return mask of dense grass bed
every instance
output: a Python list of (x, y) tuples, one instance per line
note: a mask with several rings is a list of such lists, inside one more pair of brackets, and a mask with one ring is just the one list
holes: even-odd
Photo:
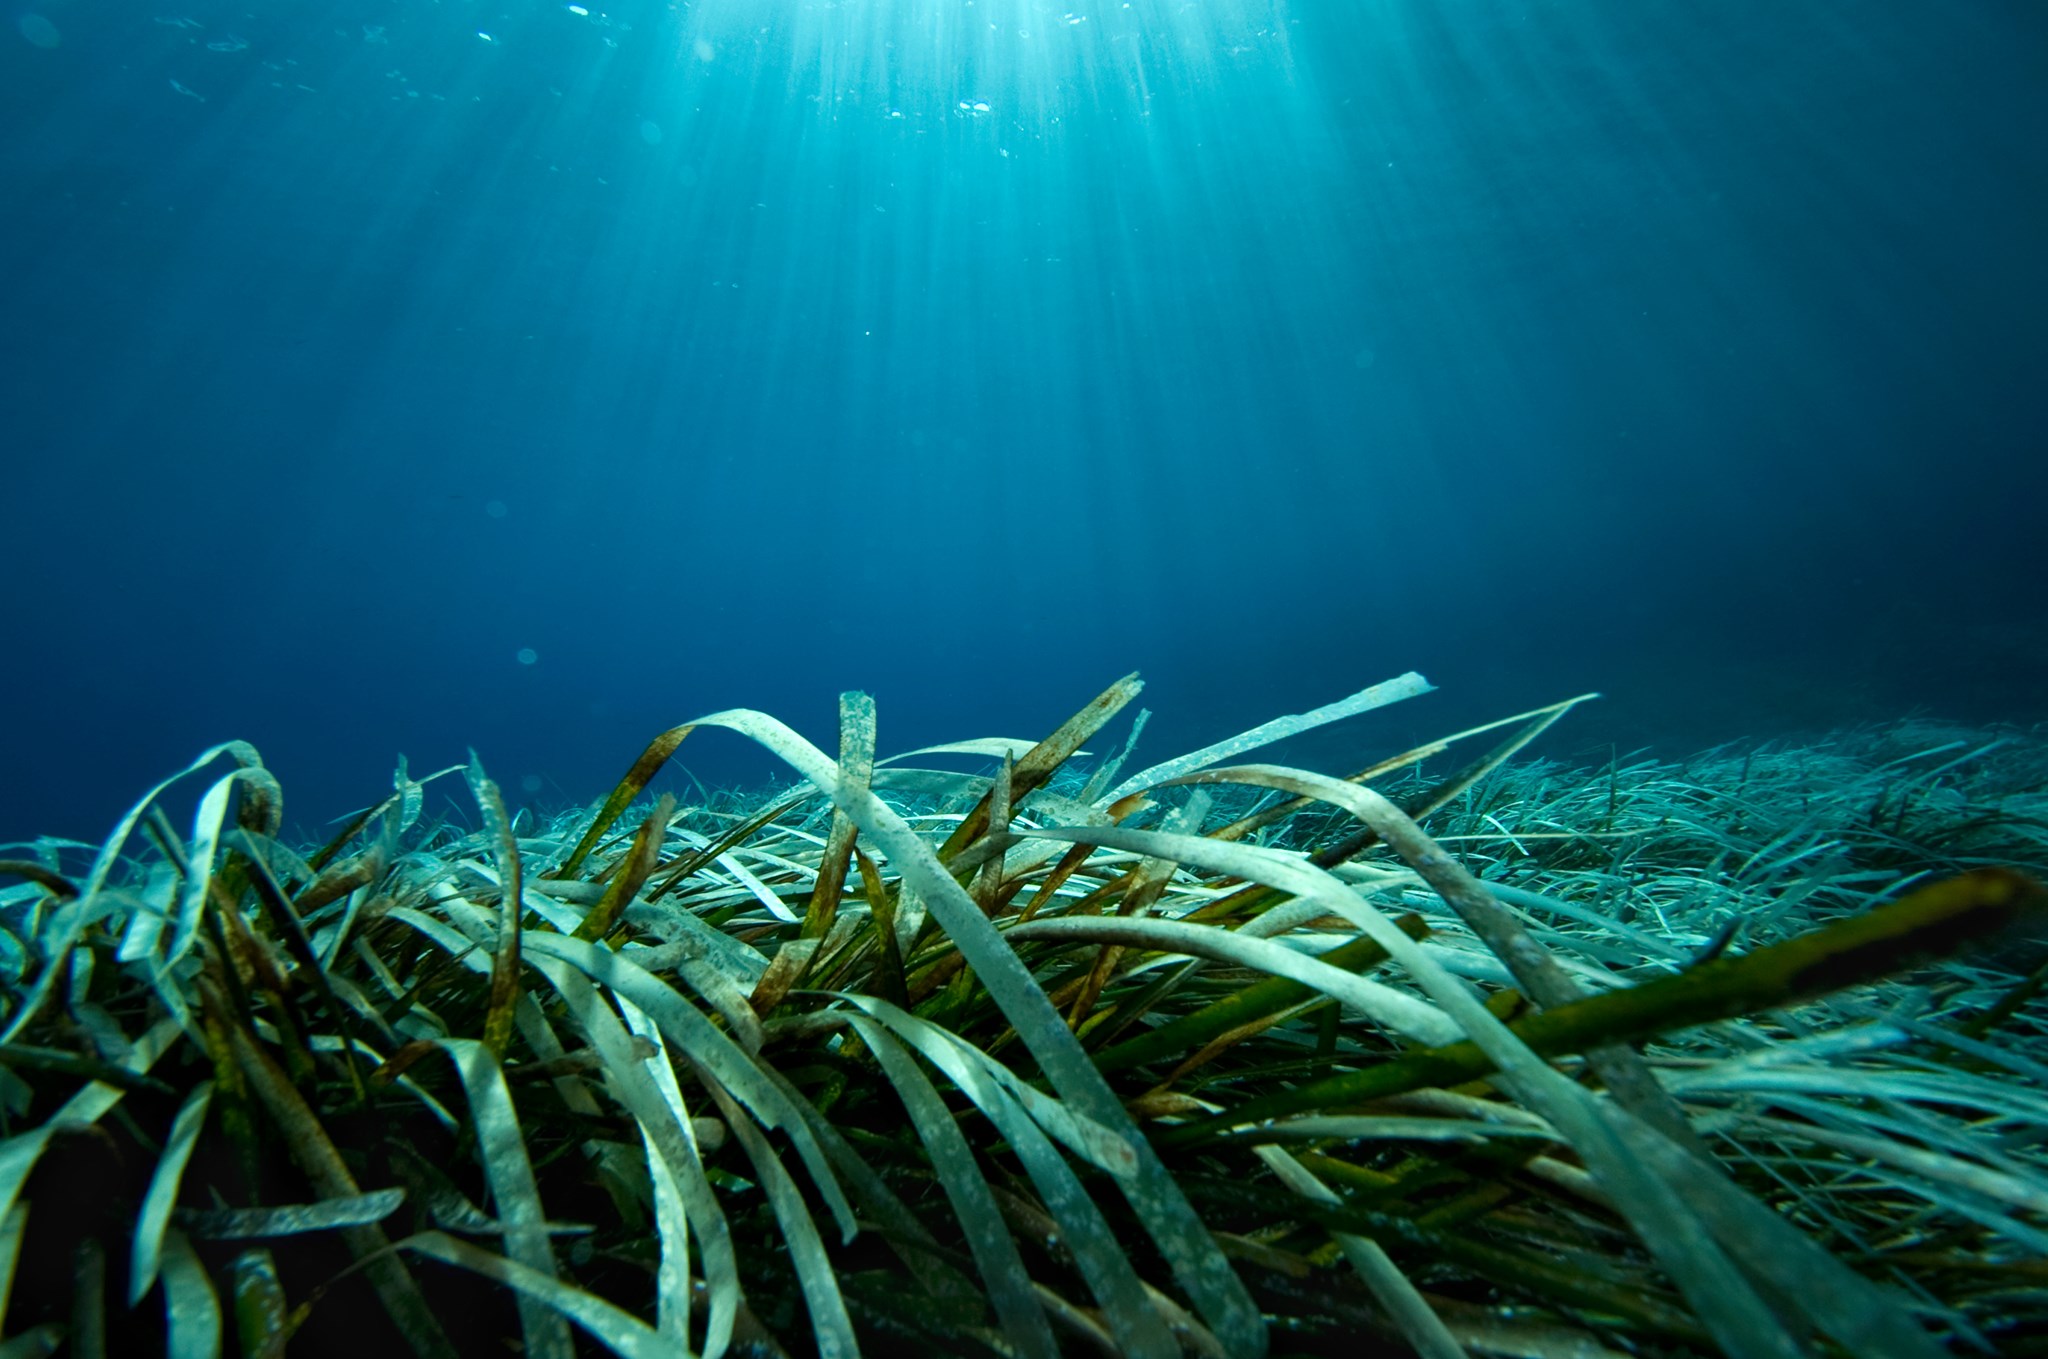
[[(0, 848), (0, 1354), (682, 1354), (1262, 1354), (1902, 1356), (2048, 1353), (2048, 1041), (2040, 870), (2048, 855), (2048, 739), (1911, 722), (1812, 742), (1566, 769), (1522, 754), (1576, 699), (1398, 754), (1346, 777), (1244, 762), (1263, 744), (1422, 693), (1412, 676), (1149, 768), (1128, 678), (1044, 739), (984, 739), (877, 761), (873, 704), (847, 694), (831, 755), (761, 713), (727, 712), (663, 734), (601, 806), (511, 819), (481, 765), (411, 776), (321, 847), (281, 843), (282, 791), (247, 745), (221, 746), (133, 805), (103, 846), (45, 840)], [(657, 776), (691, 730), (758, 741), (790, 765), (791, 785), (748, 796)]]

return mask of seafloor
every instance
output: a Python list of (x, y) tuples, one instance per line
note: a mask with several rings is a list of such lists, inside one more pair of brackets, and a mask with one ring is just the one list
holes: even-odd
[(849, 694), (830, 757), (759, 713), (708, 718), (788, 760), (793, 783), (765, 791), (648, 792), (688, 728), (657, 739), (603, 804), (510, 818), (482, 767), (409, 775), (323, 847), (280, 840), (282, 790), (247, 746), (225, 747), (135, 805), (103, 846), (44, 840), (0, 849), (0, 1284), (6, 1353), (507, 1353), (1357, 1354), (1565, 1356), (2048, 1354), (2048, 902), (2048, 733), (1910, 721), (1802, 741), (1571, 769), (1524, 753), (1568, 703), (1332, 774), (1242, 762), (1286, 724), (1140, 771), (1129, 760), (1126, 681), (1042, 741), (976, 741), (876, 762), (872, 704)]

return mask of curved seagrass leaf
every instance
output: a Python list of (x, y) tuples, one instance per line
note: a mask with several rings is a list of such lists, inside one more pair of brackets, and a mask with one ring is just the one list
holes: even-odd
[(681, 1351), (689, 1350), (689, 1306), (692, 1297), (689, 1250), (689, 1218), (682, 1191), (669, 1164), (651, 1134), (643, 1127), (641, 1131), (641, 1144), (653, 1200), (660, 1253), (656, 1271), (657, 1329), (664, 1339)]
[(1626, 941), (1642, 958), (1684, 963), (1690, 958), (1689, 951), (1674, 944), (1667, 938), (1640, 928), (1576, 902), (1494, 881), (1485, 883), (1488, 894), (1505, 904), (1564, 918), (1586, 925)]
[(264, 1239), (382, 1222), (404, 1203), (407, 1191), (397, 1187), (306, 1204), (279, 1205), (247, 1209), (176, 1210), (172, 1218), (191, 1238), (209, 1240)]
[(61, 874), (42, 863), (31, 860), (0, 859), (0, 874), (19, 876), (47, 889), (53, 897), (62, 900), (73, 898), (80, 894), (79, 887)]
[(373, 819), (395, 811), (396, 815), (386, 824), (386, 834), (393, 837), (411, 828), (418, 820), (424, 804), (424, 785), (466, 768), (463, 764), (451, 765), (414, 781), (408, 773), (406, 757), (400, 755), (393, 780), (394, 792), (383, 800), (353, 815), (339, 832), (306, 860), (314, 871), (322, 870)]
[[(1422, 1359), (1466, 1359), (1465, 1351), (1410, 1281), (1395, 1265), (1377, 1240), (1341, 1231), (1333, 1233), (1344, 1255)], [(1341, 1199), (1292, 1156), (1276, 1146), (1258, 1148), (1260, 1158), (1289, 1190), (1325, 1205), (1341, 1203)]]
[(1327, 724), (1432, 691), (1434, 687), (1416, 672), (1408, 672), (1306, 713), (1277, 718), (1228, 739), (1157, 765), (1126, 778), (1100, 799), (1112, 804), (1140, 789), (1157, 786), (1230, 758)]
[(4, 1333), (6, 1306), (9, 1299), (25, 1230), (29, 1205), (25, 1202), (16, 1202), (0, 1220), (0, 1333)]
[[(1392, 846), (1506, 965), (1525, 994), (1545, 1007), (1569, 1003), (1583, 994), (1565, 970), (1472, 875), (1419, 831), (1412, 818), (1372, 790), (1270, 766), (1246, 766), (1194, 776), (1191, 782), (1243, 782), (1282, 789), (1329, 801), (1351, 813), (1376, 837)], [(1622, 1045), (1602, 1045), (1589, 1052), (1588, 1061), (1618, 1103), (1702, 1156), (1708, 1155), (1673, 1098), (1659, 1085), (1637, 1053)], [(1518, 747), (1512, 740), (1499, 751), (1499, 760)]]
[(166, 1230), (162, 1243), (160, 1269), (165, 1295), (166, 1327), (166, 1359), (217, 1359), (221, 1353), (222, 1327), (218, 1296), (202, 1262), (184, 1235), (174, 1228)]
[(1106, 761), (1092, 771), (1077, 800), (1084, 805), (1095, 806), (1101, 799), (1103, 791), (1108, 787), (1132, 756), (1151, 715), (1150, 709), (1140, 709), (1133, 721), (1124, 744), (1118, 754)]
[[(635, 1049), (626, 1029), (588, 978), (572, 966), (537, 949), (534, 964), (555, 987), (594, 1048), (602, 1055), (609, 1087), (640, 1128), (644, 1144), (651, 1146), (667, 1169), (684, 1206), (687, 1223), (702, 1248), (709, 1305), (704, 1351), (707, 1359), (718, 1359), (730, 1344), (743, 1303), (731, 1229), (705, 1174), (688, 1111), (675, 1080), (658, 1025), (641, 1034), (654, 1043), (659, 1065)], [(688, 1327), (689, 1295), (664, 1294), (658, 1301), (662, 1336)], [(687, 1242), (673, 1237), (674, 1220), (657, 1217), (664, 1264), (672, 1257), (680, 1263), (689, 1259)], [(677, 1286), (677, 1276), (663, 1271), (656, 1280)], [(630, 1016), (645, 1016), (635, 1007), (623, 1011)]]
[[(487, 1045), (470, 1039), (446, 1038), (438, 1041), (454, 1062), (469, 1101), (479, 1160), (483, 1165), (497, 1211), (505, 1229), (507, 1255), (528, 1268), (554, 1278), (557, 1268), (548, 1235), (548, 1228), (518, 1119), (496, 1057)], [(561, 1318), (523, 1295), (519, 1303), (526, 1350), (545, 1359), (571, 1359), (574, 1342)]]
[(621, 954), (633, 964), (651, 973), (675, 972), (725, 1020), (738, 1044), (750, 1054), (758, 1053), (764, 1039), (760, 1016), (756, 1013), (749, 996), (724, 969), (714, 963), (710, 953), (696, 934), (686, 934), (653, 948), (631, 947)]
[(1216, 927), (1161, 919), (1084, 916), (1039, 917), (1004, 931), (1005, 939), (1068, 940), (1120, 945), (1219, 961), (1269, 974), (1321, 992), (1395, 1030), (1423, 1042), (1439, 1044), (1451, 1041), (1462, 1031), (1448, 1015), (1426, 1001), (1266, 939)]
[(474, 972), (488, 974), (491, 966), (479, 953), (479, 942), (447, 922), (410, 907), (391, 907), (384, 918), (405, 923), (439, 946), (452, 960)]
[(153, 1172), (134, 1230), (131, 1251), (129, 1306), (135, 1306), (155, 1283), (163, 1235), (177, 1198), (183, 1174), (204, 1123), (213, 1091), (213, 1081), (203, 1081), (190, 1092), (175, 1118)]
[(1085, 1160), (1115, 1177), (1127, 1178), (1135, 1174), (1139, 1163), (1129, 1138), (1053, 1100), (969, 1042), (939, 1026), (877, 998), (844, 993), (839, 996), (889, 1026), (971, 1095), (987, 1081), (1009, 1093), (1043, 1130)]
[(483, 817), (485, 835), (491, 843), (500, 876), (500, 906), (489, 996), (482, 1041), (494, 1059), (503, 1055), (513, 1029), (513, 1013), (520, 995), (520, 957), (523, 913), (522, 866), (518, 848), (498, 787), (484, 775), (482, 767), (473, 752), (467, 777)]
[[(746, 998), (750, 1009), (756, 1016), (764, 1018), (772, 1014), (785, 1000), (826, 940), (819, 936), (788, 939), (778, 947), (760, 981)], [(756, 1042), (754, 1051), (758, 1051), (760, 1042)]]
[(340, 1048), (358, 1102), (368, 1098), (353, 1049), (354, 1025), (353, 1012), (341, 1002), (329, 982), (327, 972), (295, 906), (275, 878), (267, 861), (254, 852), (253, 838), (244, 831), (235, 837), (246, 853), (243, 864), (249, 886), (274, 931), (298, 965), (297, 978), (306, 981), (324, 1002), (344, 1040)]
[(228, 1265), (236, 1328), (243, 1359), (284, 1359), (291, 1330), (287, 1301), (270, 1251), (257, 1246), (241, 1253)]
[[(1968, 1189), (1984, 1199), (2020, 1211), (2048, 1214), (2048, 1177), (2029, 1172), (2025, 1162), (2009, 1161), (2004, 1168), (1993, 1169), (1952, 1153), (1927, 1151), (1899, 1139), (1873, 1136), (1784, 1119), (1750, 1116), (1744, 1122), (1774, 1135), (1826, 1145), (1855, 1157)], [(1924, 1131), (1907, 1124), (1896, 1128), (1910, 1136)], [(1869, 1125), (1880, 1128), (1890, 1121), (1872, 1118)]]
[[(1138, 1163), (1135, 1175), (1117, 1181), (1191, 1298), (1232, 1354), (1263, 1356), (1267, 1342), (1263, 1318), (1231, 1266), (1170, 1175), (1138, 1133), (1122, 1103), (1105, 1083), (1031, 974), (921, 838), (893, 811), (871, 793), (858, 797), (839, 788), (834, 763), (784, 724), (757, 712), (737, 710), (702, 719), (699, 725), (723, 725), (763, 744), (820, 787), (827, 788), (921, 898), (1036, 1059), (1056, 1090), (1080, 1112), (1133, 1141)], [(1118, 686), (1097, 703), (1113, 710), (1135, 693), (1135, 680)], [(1014, 786), (1021, 795), (1028, 758), (1017, 766)], [(1077, 717), (1071, 728), (1095, 730)]]
[(420, 1233), (396, 1243), (398, 1249), (414, 1252), (488, 1277), (549, 1308), (580, 1327), (623, 1359), (675, 1359), (676, 1350), (659, 1332), (618, 1307), (579, 1288), (520, 1265), (500, 1255), (437, 1232)]
[[(1011, 771), (1010, 796), (1014, 805), (1039, 788), (1098, 731), (1142, 691), (1143, 685), (1134, 672), (1116, 682), (1050, 735), (1019, 757)], [(990, 795), (985, 795), (938, 848), (936, 858), (944, 864), (987, 832), (992, 804)], [(704, 719), (704, 724), (731, 725), (725, 718), (766, 716), (740, 711)], [(842, 796), (834, 799), (843, 806), (855, 797), (851, 789), (842, 789)], [(821, 783), (816, 772), (808, 776), (821, 787), (832, 787), (837, 783)], [(823, 756), (806, 742), (804, 746), (823, 761)], [(778, 749), (776, 753), (789, 760), (788, 752)], [(775, 726), (786, 733), (789, 729), (776, 721)], [(758, 741), (762, 737), (748, 730)]]
[(714, 1078), (699, 1068), (699, 1077), (725, 1116), (728, 1125), (748, 1157), (781, 1230), (782, 1244), (789, 1256), (811, 1318), (813, 1333), (821, 1359), (850, 1359), (860, 1353), (831, 1262), (800, 1189), (768, 1141), (735, 1099)]
[[(711, 1197), (709, 1186), (693, 1184), (687, 1196), (654, 1134), (644, 1125), (639, 1128), (653, 1195), (660, 1254), (656, 1278), (657, 1328), (663, 1336), (683, 1348), (688, 1348), (692, 1295), (689, 1244), (690, 1203), (694, 1200), (702, 1210), (704, 1200)], [(657, 1025), (629, 1001), (617, 1000), (628, 1027), (648, 1048), (647, 1069), (674, 1117), (676, 1130), (685, 1132), (692, 1154), (698, 1151), (696, 1131)], [(565, 1000), (573, 992), (588, 1004), (596, 1004), (594, 987), (561, 964), (553, 966), (565, 975)], [(739, 1306), (737, 1278), (725, 1280), (730, 1296), (729, 1311)], [(705, 1271), (715, 1281), (723, 1266), (715, 1265)]]
[[(352, 1197), (362, 1192), (314, 1111), (285, 1075), (238, 1022), (229, 1019), (226, 1038), (234, 1060), (260, 1104), (281, 1133), (289, 1151), (313, 1189), (329, 1198)], [(344, 1242), (358, 1261), (394, 1324), (421, 1359), (454, 1359), (454, 1351), (408, 1268), (389, 1252), (390, 1240), (375, 1223), (339, 1228)]]
[(12, 1043), (48, 1001), (50, 991), (68, 959), (71, 950), (88, 925), (112, 912), (112, 907), (87, 895), (66, 900), (51, 916), (48, 927), (34, 942), (38, 950), (48, 959), (36, 981), (20, 999), (4, 1032), (0, 1032), (0, 1043)]
[(763, 1065), (764, 1074), (787, 1092), (864, 1214), (908, 1268), (922, 1293), (945, 1304), (978, 1304), (983, 1293), (971, 1279), (955, 1268), (930, 1231), (878, 1173), (859, 1157), (848, 1140), (836, 1130), (827, 1114), (817, 1109), (788, 1078), (771, 1066)]
[(1719, 1173), (1706, 1172), (1689, 1150), (1665, 1138), (1649, 1125), (1623, 1118), (1619, 1127), (1625, 1144), (1650, 1172), (1673, 1184), (1699, 1218), (1722, 1240), (1740, 1243), (1770, 1265), (1775, 1280), (1798, 1282), (1791, 1301), (1852, 1356), (1899, 1356), (1903, 1359), (1939, 1359), (1945, 1352), (1892, 1296), (1849, 1268), (1777, 1212)]
[(781, 901), (728, 856), (730, 850), (765, 827), (820, 795), (817, 789), (800, 785), (795, 791), (780, 801), (772, 802), (753, 815), (736, 823), (723, 834), (691, 854), (680, 856), (663, 875), (659, 884), (647, 894), (648, 901), (656, 901), (674, 890), (711, 862), (721, 862), (752, 890), (778, 918), (798, 919)]
[[(1601, 697), (1591, 692), (1542, 708), (1485, 724), (1427, 743), (1350, 775), (1344, 782), (1361, 785), (1438, 754), (1459, 740), (1526, 719), (1525, 725), (1465, 766), (1403, 802), (1401, 810), (1417, 821), (1440, 809), (1528, 745), (1576, 705)], [(1199, 922), (1226, 919), (1253, 910), (1279, 893), (1255, 883), (1205, 905), (1188, 917)], [(1309, 861), (1318, 867), (1331, 868), (1353, 859), (1379, 841), (1379, 833), (1369, 825), (1315, 852)], [(1319, 800), (1304, 795), (1241, 820), (1216, 832), (1212, 839), (1240, 839), (1260, 827), (1293, 814)]]
[[(1500, 1067), (1499, 1084), (1561, 1131), (1696, 1307), (1713, 1309), (1703, 1320), (1726, 1349), (1746, 1355), (1798, 1359), (1800, 1348), (1667, 1183), (1646, 1174), (1621, 1144), (1608, 1118), (1586, 1091), (1549, 1067), (1484, 1007), (1465, 983), (1449, 974), (1386, 916), (1322, 869), (1274, 851), (1189, 836), (1101, 827), (1043, 829), (1036, 834), (1090, 842), (1157, 856), (1281, 888), (1297, 896), (1317, 900), (1376, 940)], [(1384, 799), (1368, 789), (1292, 770), (1274, 771), (1271, 785), (1315, 793), (1348, 808), (1365, 807), (1390, 845), (1423, 858), (1432, 870), (1451, 860)], [(1220, 782), (1245, 778), (1245, 769), (1191, 777)]]
[[(250, 774), (246, 762), (244, 767), (214, 782), (202, 797), (194, 813), (192, 836), (185, 852), (189, 870), (179, 905), (176, 926), (158, 973), (157, 990), (165, 990), (162, 974), (182, 960), (192, 947), (212, 893), (214, 877), (218, 871), (219, 849), (234, 788)], [(195, 769), (226, 747), (216, 747), (187, 770)], [(152, 791), (150, 800), (163, 790), (165, 784)], [(248, 755), (253, 761), (255, 752), (249, 748)]]
[(0, 1065), (12, 1069), (52, 1071), (82, 1078), (90, 1082), (101, 1082), (126, 1091), (145, 1091), (166, 1095), (176, 1093), (174, 1089), (160, 1080), (90, 1057), (64, 1050), (10, 1043), (0, 1045)]
[(0, 925), (0, 991), (13, 992), (30, 965), (29, 953), (23, 939), (13, 930)]
[[(836, 803), (829, 832), (801, 932), (804, 938), (823, 938), (834, 922), (858, 828)], [(842, 779), (863, 790), (870, 784), (875, 766), (876, 715), (873, 700), (869, 695), (849, 692), (840, 696), (840, 766)]]
[[(1526, 725), (1445, 779), (1433, 784), (1420, 798), (1403, 802), (1403, 810), (1418, 821), (1452, 799), (1539, 737), (1575, 706), (1601, 697), (1596, 693), (1588, 693), (1542, 708), (1499, 719), (1430, 742), (1346, 776), (1345, 782), (1366, 783), (1439, 754), (1463, 739), (1518, 722)], [(1245, 816), (1213, 833), (1213, 839), (1240, 840), (1258, 829), (1280, 822), (1313, 804), (1315, 799), (1303, 797), (1280, 803)], [(1324, 868), (1354, 857), (1377, 839), (1369, 830), (1316, 853), (1311, 860)]]
[[(2048, 913), (2048, 895), (2021, 874), (1985, 869), (1922, 888), (1899, 901), (1845, 918), (1782, 942), (1631, 987), (1621, 988), (1516, 1019), (1509, 1027), (1531, 1050), (1546, 1057), (1572, 1054), (1599, 1043), (1634, 1042), (1690, 1027), (1812, 1000), (1840, 988), (1872, 981), (1915, 962), (1957, 950)], [(1163, 1145), (1199, 1141), (1204, 1129), (1375, 1099), (1426, 1086), (1453, 1086), (1496, 1069), (1484, 1049), (1468, 1041), (1410, 1053), (1366, 1069), (1245, 1103), (1214, 1124), (1194, 1124), (1160, 1134)]]
[[(0, 1142), (0, 1221), (8, 1221), (27, 1180), (57, 1129), (94, 1124), (121, 1100), (125, 1091), (101, 1082), (91, 1082), (77, 1092), (39, 1127)], [(176, 1019), (166, 1018), (159, 1021), (134, 1043), (121, 1065), (134, 1073), (147, 1072), (181, 1034)], [(5, 1297), (0, 1294), (0, 1313), (4, 1313)]]
[[(999, 761), (1007, 758), (1013, 760), (1020, 759), (1039, 742), (1024, 738), (977, 738), (919, 748), (875, 761), (875, 767), (879, 769), (896, 765), (905, 760), (933, 754), (959, 754), (984, 757)], [(870, 696), (856, 695), (862, 699)], [(1088, 754), (1084, 750), (1076, 754)]]
[(625, 919), (650, 940), (671, 943), (686, 937), (699, 945), (704, 957), (738, 985), (749, 990), (759, 984), (771, 961), (757, 949), (707, 923), (693, 911), (673, 901), (653, 902), (643, 899), (628, 906)]
[[(1095, 1055), (1096, 1066), (1106, 1074), (1153, 1062), (1184, 1056), (1225, 1035), (1285, 1010), (1316, 994), (1313, 986), (1274, 975)], [(1316, 956), (1325, 965), (1357, 973), (1385, 962), (1389, 955), (1375, 940), (1362, 937)], [(1411, 938), (1425, 938), (1430, 929), (1423, 917), (1410, 913), (1395, 921)]]
[[(120, 928), (120, 942), (114, 954), (114, 962), (125, 966), (153, 958), (172, 911), (172, 898), (181, 886), (186, 872), (181, 853), (169, 848), (175, 840), (175, 831), (166, 834), (162, 826), (169, 825), (160, 808), (152, 808), (145, 827), (151, 838), (165, 848), (165, 861), (148, 865), (147, 876), (132, 906), (127, 909), (125, 926)], [(0, 959), (0, 975), (6, 976), (0, 985), (12, 985), (20, 971)]]
[(374, 845), (350, 859), (319, 872), (317, 878), (302, 889), (292, 903), (293, 909), (303, 920), (344, 896), (381, 879), (389, 865), (382, 847)]
[(619, 917), (654, 870), (674, 807), (673, 795), (664, 793), (639, 829), (623, 863), (613, 874), (600, 900), (573, 932), (573, 937), (586, 940), (600, 939), (609, 934)]
[(1059, 1226), (1059, 1233), (1099, 1303), (1121, 1353), (1170, 1359), (1180, 1350), (1145, 1293), (1144, 1286), (1109, 1225), (1076, 1176), (1011, 1090), (983, 1063), (970, 1058), (968, 1046), (921, 1020), (875, 999), (848, 996), (876, 1020), (913, 1045), (943, 1071), (995, 1127), (1022, 1164)]
[[(407, 1198), (422, 1207), (437, 1228), (463, 1236), (497, 1237), (506, 1234), (506, 1225), (471, 1202), (442, 1168), (421, 1155), (407, 1143), (391, 1145), (395, 1172), (404, 1180)], [(550, 1222), (546, 1224), (549, 1236), (587, 1235), (596, 1229), (593, 1223)]]
[(530, 941), (532, 954), (562, 960), (647, 1013), (660, 1028), (664, 1038), (746, 1104), (765, 1127), (783, 1129), (791, 1139), (840, 1226), (843, 1240), (850, 1240), (858, 1229), (857, 1221), (805, 1120), (781, 1089), (766, 1078), (751, 1056), (672, 988), (611, 949), (559, 936), (538, 934)]
[[(1740, 1353), (1796, 1353), (1797, 1344), (1735, 1270), (1738, 1261), (1756, 1269), (1773, 1257), (1759, 1234), (1740, 1225), (1763, 1212), (1699, 1154), (1695, 1139), (1681, 1136), (1663, 1177), (1644, 1173), (1646, 1146), (1661, 1145), (1671, 1136), (1660, 1125), (1682, 1117), (1629, 1050), (1609, 1048), (1621, 1059), (1604, 1068), (1610, 1079), (1640, 1072), (1622, 1093), (1650, 1086), (1648, 1094), (1630, 1101), (1655, 1127), (1637, 1123), (1623, 1107), (1606, 1110), (1598, 1123), (1584, 1118), (1589, 1109), (1566, 1098), (1566, 1086), (1547, 1070), (1504, 1068), (1503, 1083), (1562, 1129), (1680, 1286), (1722, 1345)], [(1324, 798), (1357, 816), (1416, 869), (1516, 970), (1546, 992), (1575, 991), (1553, 962), (1485, 892), (1484, 888), (1384, 798), (1371, 790), (1292, 770), (1253, 766), (1192, 776), (1192, 782), (1248, 782)], [(1839, 950), (1785, 954), (1788, 990), (1838, 985), (1857, 965), (1892, 965), (1924, 955), (1928, 940), (1913, 932), (1930, 918), (1946, 923), (1949, 947), (2043, 915), (2042, 889), (2018, 875), (1994, 873), (1948, 892), (1930, 888), (1917, 907), (1869, 924), (1876, 911), (1851, 923)], [(1756, 1281), (1780, 1302), (1798, 1308), (1810, 1323), (1863, 1353), (1921, 1357), (1939, 1352), (1921, 1328), (1873, 1290), (1863, 1289), (1859, 1306), (1841, 1307), (1824, 1296), (1789, 1294), (1762, 1275)], [(1407, 941), (1388, 939), (1388, 947), (1461, 1021), (1493, 1060), (1524, 1062), (1533, 1055), (1463, 994), (1441, 993), (1429, 973), (1436, 967)], [(1730, 1206), (1707, 1213), (1707, 1204), (1745, 1199), (1756, 1214)]]
[[(1713, 1342), (1704, 1328), (1661, 1289), (1648, 1288), (1640, 1277), (1618, 1276), (1585, 1260), (1564, 1261), (1547, 1247), (1493, 1242), (1456, 1232), (1431, 1231), (1408, 1217), (1363, 1208), (1350, 1201), (1335, 1204), (1324, 1201), (1291, 1205), (1297, 1218), (1318, 1223), (1329, 1231), (1374, 1237), (1409, 1252), (1450, 1261), (1506, 1289), (1627, 1321), (1635, 1326), (1710, 1352)], [(1271, 1187), (1234, 1182), (1196, 1184), (1203, 1196), (1244, 1203), (1270, 1195)]]
[(1352, 1141), (1381, 1139), (1432, 1142), (1478, 1142), (1491, 1139), (1558, 1140), (1557, 1133), (1543, 1126), (1471, 1119), (1412, 1117), (1376, 1115), (1329, 1115), (1301, 1117), (1237, 1130), (1231, 1141)]
[(552, 876), (564, 879), (573, 878), (605, 833), (666, 763), (693, 728), (686, 724), (670, 729), (650, 742), (596, 813), (590, 826), (561, 866)]
[(1025, 1359), (1057, 1359), (1059, 1349), (1031, 1288), (1031, 1282), (996, 1203), (956, 1120), (914, 1060), (879, 1023), (858, 1014), (851, 1021), (896, 1089), (924, 1145), (970, 1249), (1008, 1340)]

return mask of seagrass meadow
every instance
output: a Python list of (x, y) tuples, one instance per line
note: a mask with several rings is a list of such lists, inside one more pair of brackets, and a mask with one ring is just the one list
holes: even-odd
[[(834, 752), (758, 711), (725, 711), (659, 735), (600, 805), (513, 817), (479, 759), (395, 784), (318, 847), (285, 843), (282, 788), (247, 744), (217, 746), (133, 804), (100, 846), (46, 839), (1, 849), (0, 1354), (889, 1355), (1859, 1356), (2048, 1355), (2048, 899), (2048, 742), (2040, 732), (1901, 723), (1809, 741), (1569, 769), (1524, 753), (1581, 698), (1505, 718), (1336, 775), (1245, 760), (1268, 744), (1426, 691), (1409, 674), (1164, 763), (1142, 762), (1136, 677), (1117, 682), (1043, 739), (978, 738), (878, 760), (875, 704), (844, 694)], [(788, 784), (744, 795), (661, 774), (691, 737), (758, 742), (790, 767)]]

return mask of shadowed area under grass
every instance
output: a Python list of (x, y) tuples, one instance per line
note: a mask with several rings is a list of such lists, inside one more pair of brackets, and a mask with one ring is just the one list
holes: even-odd
[[(1413, 674), (1173, 759), (1145, 755), (1135, 676), (1117, 682), (1044, 738), (983, 737), (878, 760), (874, 703), (848, 693), (830, 753), (758, 711), (721, 712), (657, 736), (606, 800), (548, 817), (510, 816), (482, 764), (412, 775), (319, 847), (283, 843), (283, 791), (246, 744), (212, 749), (179, 774), (201, 788), (189, 823), (145, 795), (101, 846), (47, 840), (0, 848), (0, 1282), (6, 1353), (326, 1354), (382, 1346), (445, 1354), (1294, 1354), (1581, 1356), (2048, 1354), (2047, 972), (2048, 738), (1913, 721), (1806, 743), (1571, 769), (1524, 755), (1575, 698), (1333, 774), (1246, 762), (1265, 745), (1424, 693)], [(790, 783), (754, 792), (683, 787), (662, 772), (684, 740), (753, 740), (790, 766)], [(428, 817), (429, 784), (466, 779), (466, 820)]]

